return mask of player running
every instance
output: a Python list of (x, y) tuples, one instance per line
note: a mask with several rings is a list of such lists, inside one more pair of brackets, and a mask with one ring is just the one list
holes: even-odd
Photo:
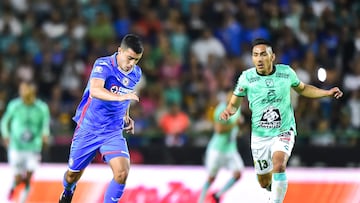
[(136, 65), (142, 56), (143, 52), (143, 45), (138, 36), (132, 34), (128, 34), (123, 38), (120, 46), (117, 52), (110, 56), (98, 58), (95, 62), (88, 83), (84, 91), (83, 97), (78, 107), (73, 119), (77, 124), (71, 145), (68, 163), (68, 170), (64, 173), (63, 183), (64, 189), (59, 201), (61, 203), (67, 203), (71, 202), (77, 183), (85, 169), (95, 157), (97, 151), (100, 152), (104, 160), (111, 168), (113, 173), (113, 177), (105, 193), (104, 199), (104, 203), (109, 203), (118, 202), (123, 193), (130, 166), (130, 158), (126, 140), (123, 136), (123, 129), (127, 132), (134, 133), (134, 122), (130, 117), (129, 112), (129, 108), (131, 100), (139, 101), (139, 97), (134, 92), (136, 86), (139, 82), (142, 74), (140, 67)]
[[(236, 183), (240, 179), (242, 171), (244, 167), (243, 161), (237, 149), (237, 140), (236, 138), (239, 133), (239, 125), (241, 121), (241, 114), (239, 108), (234, 115), (227, 120), (219, 120), (220, 113), (226, 108), (226, 101), (220, 101), (216, 108), (214, 112), (214, 133), (206, 149), (205, 164), (208, 175), (207, 180), (203, 186), (198, 202), (199, 203), (204, 203), (206, 195), (209, 188), (214, 181), (220, 169), (224, 168), (232, 171), (233, 175), (223, 187), (217, 192), (211, 195), (212, 199), (217, 203), (220, 202), (220, 197)], [(230, 99), (231, 94), (229, 94)]]
[(328, 90), (321, 89), (301, 82), (295, 72), (290, 66), (282, 64), (274, 64), (275, 59), (275, 55), (269, 42), (263, 39), (257, 39), (253, 42), (252, 49), (252, 59), (255, 67), (245, 70), (240, 76), (236, 86), (225, 110), (221, 113), (220, 118), (227, 121), (231, 116), (235, 114), (241, 103), (242, 97), (247, 96), (252, 114), (251, 123), (252, 128), (251, 139), (251, 146), (253, 159), (259, 183), (262, 187), (271, 191), (271, 202), (276, 203), (282, 203), (286, 194), (288, 183), (285, 170), (295, 142), (296, 130), (296, 126), (294, 114), (290, 99), (290, 92), (291, 88), (301, 95), (310, 98), (333, 97), (337, 99), (343, 95), (342, 91), (337, 87), (332, 88)]
[(41, 153), (43, 146), (47, 144), (50, 133), (50, 115), (48, 105), (44, 102), (36, 97), (37, 91), (35, 83), (26, 81), (20, 83), (19, 88), (20, 97), (14, 99), (9, 102), (1, 121), (1, 131), (8, 153), (8, 159), (10, 167), (15, 174), (14, 182), (8, 196), (9, 200), (12, 200), (16, 187), (23, 183), (25, 184), (25, 188), (21, 191), (19, 201), (21, 203), (25, 203), (30, 189), (32, 176), (41, 161)]

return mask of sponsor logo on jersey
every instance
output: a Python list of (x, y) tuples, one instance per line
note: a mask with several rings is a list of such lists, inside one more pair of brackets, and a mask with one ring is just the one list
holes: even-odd
[(284, 132), (278, 135), (278, 137), (280, 141), (286, 144), (289, 144), (291, 140), (291, 132), (289, 131), (285, 131), (287, 132)]
[(276, 73), (276, 75), (274, 76), (281, 78), (285, 78), (285, 79), (289, 78), (289, 74), (283, 73)]
[(117, 202), (121, 199), (119, 198), (117, 198), (111, 197), (111, 199), (113, 202)]
[(276, 96), (275, 89), (269, 89), (267, 94), (267, 98), (262, 99), (261, 102), (263, 104), (272, 103), (281, 102), (281, 99), (280, 98), (276, 98)]
[(256, 82), (260, 80), (260, 77), (251, 77), (253, 78), (249, 78), (248, 82), (249, 80), (249, 84), (250, 83)]
[(133, 90), (124, 88), (116, 85), (111, 85), (110, 89), (109, 89), (112, 93), (121, 95), (126, 94), (132, 92), (133, 92)]
[(94, 73), (102, 73), (103, 71), (103, 67), (101, 66), (96, 66), (94, 69)]
[(271, 106), (264, 110), (264, 111), (260, 120), (259, 125), (260, 127), (267, 128), (280, 128), (281, 126), (281, 118), (279, 109), (275, 108)]

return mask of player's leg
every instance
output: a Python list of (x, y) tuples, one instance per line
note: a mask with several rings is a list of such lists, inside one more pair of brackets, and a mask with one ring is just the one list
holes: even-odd
[(275, 151), (273, 155), (273, 169), (272, 173), (271, 190), (271, 197), (272, 201), (278, 203), (282, 203), (286, 193), (288, 185), (288, 182), (285, 171), (286, 167), (287, 161), (289, 157), (287, 154), (281, 151)]
[(251, 147), (252, 155), (254, 163), (255, 171), (257, 175), (257, 179), (261, 187), (270, 190), (270, 188), (272, 177), (272, 173), (271, 173), (273, 168), (271, 156), (271, 147), (274, 142), (275, 138), (271, 137), (266, 137), (252, 136), (251, 139)]
[(240, 179), (242, 174), (242, 170), (244, 169), (244, 163), (240, 155), (237, 151), (233, 151), (235, 152), (229, 153), (226, 156), (226, 168), (234, 172), (232, 176), (218, 192), (214, 194), (214, 198), (218, 201), (219, 201), (220, 197), (227, 191)]
[(11, 200), (14, 198), (14, 193), (17, 186), (22, 183), (23, 179), (23, 175), (25, 172), (24, 165), (25, 159), (20, 151), (10, 149), (8, 152), (8, 159), (9, 165), (14, 174), (13, 184), (12, 185), (9, 191), (8, 195), (8, 199)]
[(60, 197), (59, 203), (70, 203), (74, 194), (77, 183), (81, 177), (85, 169), (91, 162), (95, 158), (96, 152), (100, 145), (99, 141), (95, 135), (79, 128), (77, 128), (74, 134), (74, 137), (70, 149), (68, 165), (68, 168), (65, 173), (63, 177), (63, 187), (64, 189)]
[(24, 189), (22, 190), (20, 194), (19, 201), (21, 203), (25, 203), (29, 193), (30, 189), (30, 182), (33, 172), (31, 171), (27, 171), (25, 175), (23, 177), (23, 181), (25, 185)]
[(100, 151), (102, 155), (105, 162), (109, 164), (112, 170), (113, 174), (113, 178), (110, 183), (105, 193), (104, 198), (104, 203), (109, 203), (118, 202), (123, 194), (125, 187), (126, 181), (130, 168), (130, 158), (126, 140), (120, 136), (116, 135), (106, 141), (104, 145), (100, 147)]
[(215, 150), (208, 149), (206, 150), (205, 159), (205, 167), (208, 174), (208, 175), (206, 182), (203, 184), (202, 188), (198, 201), (198, 203), (202, 203), (205, 201), (207, 192), (211, 185), (213, 183), (220, 168), (222, 163), (221, 162), (221, 153)]
[(272, 148), (272, 159), (273, 169), (272, 173), (271, 196), (271, 200), (275, 203), (282, 203), (285, 197), (288, 185), (288, 181), (285, 172), (288, 160), (291, 154), (292, 149), (295, 141), (295, 139), (293, 131), (289, 131), (288, 133), (284, 133), (278, 136)]
[(23, 178), (22, 181), (25, 185), (25, 187), (23, 191), (21, 191), (19, 201), (20, 199), (20, 203), (25, 203), (29, 193), (31, 184), (30, 186), (32, 176), (34, 172), (38, 167), (40, 163), (41, 158), (41, 154), (38, 152), (24, 152), (24, 156), (26, 157), (24, 164), (24, 168), (26, 171), (24, 175), (21, 177)]

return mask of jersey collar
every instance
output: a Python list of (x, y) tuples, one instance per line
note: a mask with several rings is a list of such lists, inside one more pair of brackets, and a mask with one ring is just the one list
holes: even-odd
[(262, 74), (256, 71), (257, 74), (261, 76), (269, 76), (275, 73), (276, 69), (276, 67), (277, 66), (273, 65), (273, 68), (271, 73), (267, 75)]

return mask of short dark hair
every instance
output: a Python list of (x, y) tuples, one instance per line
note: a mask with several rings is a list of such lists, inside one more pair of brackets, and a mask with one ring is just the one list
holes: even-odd
[(252, 48), (257, 45), (261, 45), (262, 43), (262, 45), (266, 45), (270, 47), (272, 47), (271, 43), (267, 40), (263, 38), (259, 38), (255, 39), (252, 43)]
[(139, 36), (138, 36), (134, 34), (128, 34), (124, 36), (121, 42), (121, 48), (125, 49), (129, 48), (133, 50), (134, 52), (138, 54), (142, 53), (144, 49), (143, 46), (142, 42)]

